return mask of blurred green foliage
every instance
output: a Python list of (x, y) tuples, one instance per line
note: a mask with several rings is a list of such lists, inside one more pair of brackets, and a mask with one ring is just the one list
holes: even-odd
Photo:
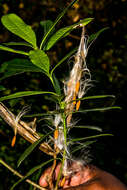
[[(91, 71), (94, 86), (88, 93), (88, 95), (107, 94), (113, 94), (116, 96), (116, 100), (115, 104), (121, 106), (123, 110), (117, 111), (111, 111), (104, 113), (89, 113), (82, 118), (82, 123), (88, 125), (92, 124), (100, 126), (104, 132), (109, 132), (115, 135), (112, 137), (103, 137), (96, 143), (91, 146), (91, 154), (93, 159), (93, 163), (114, 174), (124, 182), (127, 184), (127, 165), (126, 160), (127, 156), (126, 147), (126, 116), (127, 98), (126, 100), (127, 90), (126, 86), (127, 78), (127, 56), (126, 52), (127, 48), (127, 19), (126, 15), (127, 5), (127, 0), (114, 0), (116, 1), (108, 0), (101, 0), (97, 1), (91, 0), (81, 0), (70, 9), (62, 21), (57, 27), (66, 26), (78, 21), (83, 18), (93, 17), (94, 21), (87, 28), (87, 34), (90, 35), (105, 27), (109, 27), (109, 29), (102, 34), (91, 46), (89, 52), (87, 59), (88, 66)], [(8, 13), (15, 13), (21, 17), (28, 24), (30, 24), (37, 34), (39, 39), (41, 40), (42, 36), (41, 30), (39, 28), (39, 21), (49, 20), (47, 19), (54, 21), (65, 5), (68, 5), (69, 1), (59, 0), (56, 4), (56, 0), (42, 0), (38, 1), (34, 0), (22, 0), (18, 1), (14, 0), (0, 0), (0, 17)], [(49, 84), (47, 78), (37, 73), (32, 73), (27, 72), (22, 74), (17, 77), (16, 75), (8, 79), (2, 80), (0, 84), (0, 96), (7, 95), (18, 91), (29, 90), (47, 90), (52, 88)], [(13, 133), (5, 123), (1, 121), (0, 132), (0, 157), (13, 167), (16, 169), (17, 161), (21, 154), (29, 144), (18, 136), (18, 140), (14, 149), (10, 146)], [(32, 113), (44, 112), (55, 108), (55, 104), (53, 105), (50, 101), (49, 97), (45, 96), (39, 96), (37, 97), (21, 98), (14, 100), (7, 101), (6, 105), (13, 108), (10, 110), (17, 114), (22, 106), (27, 104), (32, 106)], [(65, 56), (70, 51), (79, 44), (80, 34), (80, 30), (72, 32), (69, 37), (61, 41), (48, 52), (52, 64), (57, 64), (59, 60)], [(0, 190), (9, 189), (16, 179), (8, 170), (3, 167), (0, 167)], [(34, 166), (34, 162), (33, 156), (36, 160), (36, 165), (40, 163), (40, 161), (48, 159), (45, 155), (36, 150), (30, 155), (30, 159), (25, 161), (23, 165), (20, 169), (22, 173), (27, 170)], [(17, 41), (19, 40), (10, 33), (0, 24), (0, 42)], [(5, 52), (0, 52), (0, 65), (17, 57)], [(68, 67), (68, 64), (63, 64), (56, 71), (57, 76), (62, 80), (68, 74), (64, 72)], [(83, 103), (82, 107), (85, 108), (89, 105), (95, 106), (90, 100), (88, 103)], [(103, 102), (97, 101), (99, 106)], [(29, 187), (25, 184), (24, 185), (24, 189)], [(106, 106), (111, 103), (106, 101)], [(23, 186), (18, 188), (23, 190)], [(82, 156), (85, 153), (81, 152)]]

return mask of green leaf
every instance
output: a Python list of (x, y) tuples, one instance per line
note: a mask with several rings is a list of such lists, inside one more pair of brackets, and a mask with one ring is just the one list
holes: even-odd
[[(44, 37), (48, 31), (49, 31), (53, 24), (54, 23), (50, 20), (45, 20), (47, 21), (41, 21), (40, 24), (43, 28), (44, 26)], [(53, 27), (52, 33), (49, 34), (51, 35), (53, 33), (55, 29)]]
[(84, 149), (82, 148), (89, 146), (91, 144), (95, 143), (97, 141), (88, 141), (84, 143), (83, 143), (80, 145), (79, 145), (72, 150), (71, 153), (72, 154), (80, 150), (80, 149)]
[[(81, 98), (77, 98), (76, 101), (81, 100), (88, 100), (97, 99), (110, 98), (115, 98), (115, 96), (113, 95), (98, 95), (94, 96), (89, 96)], [(73, 102), (75, 100), (71, 101), (70, 100), (69, 104)]]
[(96, 33), (91, 35), (88, 40), (88, 43), (90, 43), (96, 39), (96, 37), (97, 39), (99, 35), (106, 30), (110, 28), (108, 27), (106, 27), (100, 30)]
[[(46, 95), (44, 97), (45, 100), (51, 102), (56, 102), (54, 103), (59, 104), (61, 101), (62, 96), (60, 95), (59, 94), (57, 91), (58, 97), (51, 95), (50, 96)], [(55, 88), (56, 88), (56, 87), (55, 86)], [(58, 114), (58, 111), (57, 112)], [(60, 111), (59, 112), (60, 114)]]
[(55, 159), (51, 159), (47, 161), (42, 163), (42, 164), (39, 165), (31, 169), (24, 177), (19, 180), (12, 186), (10, 190), (12, 190), (19, 184), (25, 180), (34, 173), (38, 170), (40, 169), (54, 160)]
[(32, 45), (34, 49), (37, 49), (36, 40), (36, 36), (34, 32), (31, 27), (32, 26), (27, 25), (20, 17), (15, 14), (11, 13), (13, 14), (8, 14), (3, 16), (1, 20), (2, 24), (11, 32), (23, 39)]
[(81, 141), (85, 140), (90, 139), (101, 137), (106, 136), (114, 136), (111, 134), (98, 134), (100, 135), (88, 136), (90, 137), (77, 138), (71, 140), (72, 142)]
[(55, 66), (51, 71), (51, 75), (52, 75), (55, 69), (59, 66), (70, 57), (77, 51), (77, 48), (74, 48), (74, 49), (61, 59)]
[(40, 49), (42, 49), (44, 44), (45, 44), (45, 42), (48, 38), (54, 29), (54, 28), (56, 25), (58, 23), (68, 10), (69, 8), (73, 6), (73, 4), (77, 2), (79, 0), (73, 0), (63, 11), (59, 14), (52, 26), (48, 31), (44, 37), (40, 45)]
[(54, 86), (55, 90), (58, 95), (61, 95), (61, 90), (60, 85), (58, 80), (53, 73), (53, 78)]
[[(98, 111), (103, 111), (101, 112), (110, 110), (115, 109), (121, 109), (121, 107), (117, 106), (113, 106), (111, 107), (97, 108), (88, 109), (71, 112), (74, 113), (84, 113)], [(69, 114), (70, 114), (70, 113), (69, 112)]]
[(24, 92), (19, 92), (6, 96), (0, 98), (0, 101), (8, 100), (11, 99), (23, 97), (28, 96), (36, 95), (49, 94), (56, 96), (59, 96), (53, 92), (39, 91), (22, 91)]
[(21, 46), (32, 47), (30, 48), (34, 47), (30, 44), (25, 42), (10, 42), (6, 43), (3, 43), (4, 45), (9, 46)]
[(11, 76), (19, 74), (26, 72), (42, 72), (42, 70), (31, 63), (29, 60), (25, 59), (13, 59), (13, 60), (5, 62), (1, 65), (0, 72), (1, 73), (4, 75), (0, 78), (0, 80), (2, 80)]
[(49, 50), (58, 40), (66, 36), (74, 29), (81, 25), (81, 26), (85, 26), (86, 25), (94, 19), (92, 18), (88, 18), (84, 19), (75, 24), (72, 25), (64, 28), (62, 28), (59, 30), (52, 36), (51, 37), (48, 41), (46, 45), (45, 50)]
[(39, 50), (33, 50), (29, 52), (29, 57), (32, 63), (43, 70), (41, 71), (44, 71), (44, 73), (49, 74), (49, 70), (50, 64), (49, 59), (46, 53), (43, 52), (45, 51)]
[(61, 113), (57, 111), (49, 111), (51, 112), (44, 113), (40, 113), (28, 115), (28, 114), (23, 116), (26, 118), (30, 118), (33, 117), (31, 118), (36, 117), (41, 117), (55, 115)]
[(18, 168), (21, 164), (32, 152), (44, 139), (52, 133), (54, 132), (52, 131), (51, 131), (45, 135), (41, 137), (40, 138), (40, 139), (36, 141), (28, 147), (20, 157), (17, 163)]
[(95, 95), (97, 96), (92, 96), (84, 97), (76, 100), (87, 100), (96, 99), (109, 98), (115, 98), (115, 96), (113, 95)]
[(20, 54), (29, 56), (28, 55), (28, 53), (20, 50), (15, 50), (9, 47), (8, 47), (1, 45), (0, 46), (0, 50), (2, 50), (10, 52)]
[(94, 126), (76, 126), (72, 127), (72, 129), (75, 128), (77, 128), (80, 129), (78, 128), (83, 129), (87, 129), (96, 130), (102, 132), (102, 129), (100, 127)]
[(7, 89), (3, 86), (1, 85), (0, 85), (0, 91), (3, 91)]

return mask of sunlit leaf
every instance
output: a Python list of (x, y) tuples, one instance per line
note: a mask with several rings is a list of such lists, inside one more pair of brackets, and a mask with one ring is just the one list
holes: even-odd
[(20, 17), (15, 14), (11, 13), (11, 14), (4, 15), (1, 19), (2, 24), (11, 32), (23, 39), (29, 43), (32, 44), (33, 48), (36, 49), (37, 49), (36, 40), (36, 36), (34, 32), (31, 27), (32, 26), (27, 25)]
[(31, 50), (29, 53), (29, 57), (32, 63), (43, 70), (46, 74), (49, 74), (49, 70), (50, 64), (49, 59), (46, 53), (44, 53), (44, 51), (37, 49), (39, 50)]
[(41, 137), (40, 138), (40, 139), (36, 141), (28, 147), (20, 157), (17, 163), (18, 168), (21, 164), (32, 152), (44, 139), (52, 133), (52, 131), (51, 131), (45, 135)]
[(55, 96), (59, 96), (53, 92), (39, 91), (21, 91), (23, 92), (19, 92), (6, 96), (0, 98), (0, 101), (12, 99), (17, 98), (28, 96), (37, 95), (47, 94), (51, 94)]
[(76, 27), (81, 25), (82, 26), (88, 25), (87, 24), (93, 20), (93, 18), (87, 18), (85, 19), (84, 19), (75, 24), (72, 25), (64, 28), (62, 28), (59, 30), (53, 35), (51, 37), (48, 41), (46, 45), (46, 46), (45, 50), (49, 50), (58, 40), (68, 35), (73, 29), (78, 28)]
[(45, 44), (45, 42), (50, 35), (54, 29), (54, 28), (56, 25), (58, 23), (68, 10), (69, 8), (73, 6), (73, 4), (77, 2), (79, 0), (74, 0), (60, 13), (54, 22), (52, 26), (48, 31), (42, 40), (41, 44), (40, 45), (40, 49), (42, 49), (44, 44)]
[(28, 53), (20, 50), (16, 50), (9, 47), (8, 47), (1, 45), (0, 46), (0, 50), (6, 51), (19, 54), (26, 55), (28, 56)]

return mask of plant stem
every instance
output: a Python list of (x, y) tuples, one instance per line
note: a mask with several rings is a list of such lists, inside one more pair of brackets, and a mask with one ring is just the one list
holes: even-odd
[(55, 90), (55, 85), (51, 74), (50, 73), (49, 77), (54, 88)]
[[(2, 160), (0, 158), (0, 163), (12, 172), (12, 173), (20, 178), (21, 178), (25, 177), (11, 167)], [(26, 182), (41, 190), (47, 190), (45, 188), (41, 187), (35, 183), (28, 179), (26, 179)]]
[(55, 189), (56, 190), (58, 189), (58, 185), (61, 177), (64, 164), (66, 158), (66, 154), (67, 140), (67, 135), (66, 122), (66, 117), (64, 113), (62, 114), (63, 122), (64, 136), (64, 146), (63, 157), (61, 166), (57, 179)]
[(55, 92), (59, 97), (56, 97), (60, 105), (60, 97), (57, 91), (56, 88), (53, 78), (51, 74), (48, 75), (50, 76), (48, 76), (52, 84), (55, 91)]
[(66, 117), (64, 112), (63, 114), (63, 119), (64, 133), (64, 150), (67, 151), (65, 150), (67, 146), (67, 134), (66, 121)]

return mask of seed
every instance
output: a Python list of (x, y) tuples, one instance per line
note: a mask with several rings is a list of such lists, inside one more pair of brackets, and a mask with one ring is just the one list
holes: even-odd
[(75, 90), (76, 92), (76, 96), (78, 94), (80, 85), (80, 84), (79, 80), (76, 84)]
[(57, 140), (58, 138), (59, 132), (57, 128), (54, 132), (54, 139)]
[(75, 99), (76, 101), (76, 95), (74, 95), (73, 98), (73, 105), (77, 104), (76, 103)]
[(76, 109), (78, 112), (81, 102), (80, 100), (79, 100), (76, 105)]
[(14, 147), (16, 140), (16, 136), (15, 134), (12, 140), (11, 145), (13, 147)]
[(62, 182), (61, 180), (60, 186), (63, 187), (65, 183), (65, 177), (63, 177)]

